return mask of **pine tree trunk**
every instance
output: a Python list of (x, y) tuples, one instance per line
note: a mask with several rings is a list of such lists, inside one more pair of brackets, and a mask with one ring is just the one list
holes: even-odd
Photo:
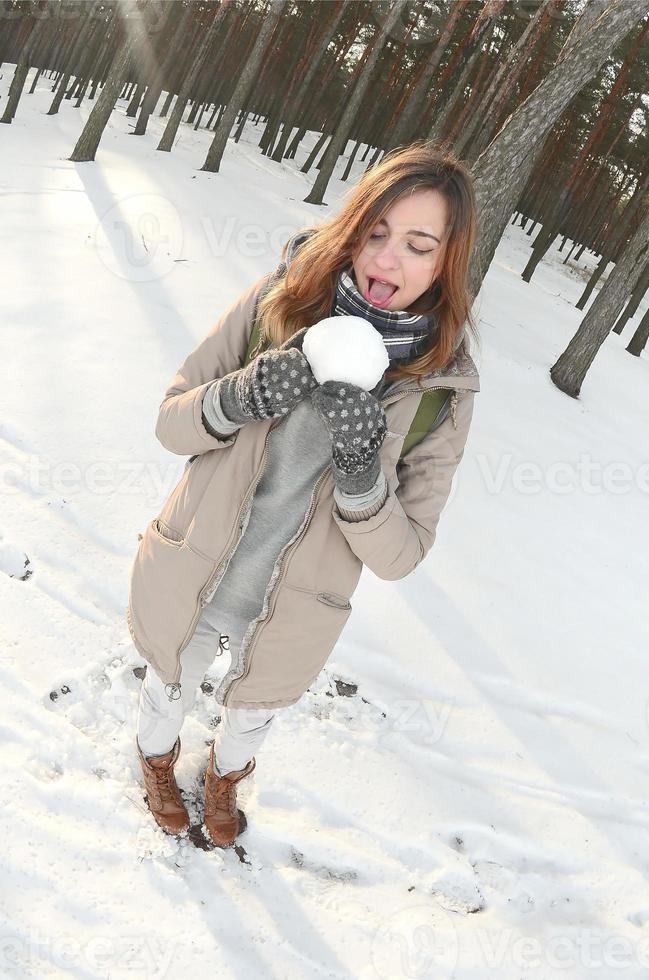
[(227, 102), (227, 106), (220, 119), (206, 158), (201, 170), (218, 173), (224, 151), (233, 125), (239, 110), (245, 103), (252, 88), (264, 55), (265, 48), (286, 6), (286, 0), (269, 0), (269, 4), (252, 50), (241, 70), (237, 83)]
[(287, 159), (294, 159), (300, 144), (306, 134), (307, 130), (306, 126), (300, 126), (291, 140), (285, 155)]
[(575, 28), (580, 33), (577, 41), (572, 41), (572, 31), (566, 42), (571, 54), (565, 58), (562, 51), (555, 66), (532, 93), (508, 118), (496, 137), (479, 158), (474, 169), (474, 182), (481, 233), (478, 239), (470, 272), (470, 293), (476, 297), (496, 249), (520, 195), (520, 189), (525, 186), (551, 129), (574, 96), (590, 82), (616, 46), (646, 14), (645, 3), (628, 3), (624, 0), (610, 0), (588, 31), (582, 31), (577, 20)]
[(130, 118), (134, 117), (137, 113), (143, 98), (144, 92), (146, 85), (142, 82), (138, 82), (134, 93), (130, 101), (127, 109), (125, 115)]
[(631, 355), (639, 356), (643, 351), (649, 338), (649, 309), (643, 316), (626, 349)]
[(35, 54), (38, 45), (45, 32), (48, 23), (47, 18), (35, 21), (25, 43), (21, 50), (9, 90), (5, 109), (0, 122), (10, 124), (14, 118), (27, 76), (31, 61)]
[(189, 94), (194, 87), (200, 71), (205, 61), (214, 38), (217, 37), (228, 11), (227, 2), (222, 2), (212, 21), (199, 44), (197, 52), (185, 77), (180, 87), (174, 107), (170, 115), (161, 138), (157, 147), (158, 151), (170, 152), (186, 107), (189, 100)]
[(141, 49), (141, 45), (146, 29), (144, 17), (146, 12), (132, 3), (128, 10), (121, 8), (120, 16), (131, 14), (130, 20), (134, 27), (127, 26), (124, 39), (116, 52), (103, 88), (88, 118), (80, 136), (69, 159), (74, 162), (82, 162), (93, 161), (103, 133), (116, 103), (128, 62), (132, 52), (138, 53)]
[(649, 288), (649, 263), (647, 263), (633, 289), (629, 300), (613, 328), (613, 332), (619, 335), (623, 332), (624, 328), (627, 323), (635, 314), (646, 293)]
[(62, 76), (47, 114), (52, 115), (56, 114), (65, 95), (73, 69), (77, 68), (78, 60), (81, 53), (88, 44), (93, 31), (93, 15), (100, 7), (103, 0), (95, 0), (93, 7), (86, 9), (84, 20), (75, 40), (66, 63), (66, 69)]
[[(530, 19), (526, 28), (507, 56), (503, 58), (484, 95), (483, 104), (486, 108), (486, 112), (475, 112), (471, 121), (454, 147), (454, 151), (461, 156), (465, 156), (469, 164), (473, 163), (488, 144), (502, 114), (504, 106), (515, 90), (531, 54), (544, 30), (552, 33), (552, 26), (549, 21), (559, 0), (544, 0)], [(464, 154), (465, 147), (470, 147), (470, 154)]]
[(551, 379), (559, 389), (574, 397), (578, 396), (585, 376), (597, 353), (623, 308), (628, 292), (628, 283), (637, 281), (641, 270), (649, 259), (649, 210), (618, 260), (614, 269), (601, 289), (572, 339), (550, 370)]
[(458, 21), (470, 0), (455, 0), (450, 5), (445, 22), (433, 51), (426, 59), (414, 85), (410, 89), (405, 106), (398, 116), (392, 131), (384, 142), (386, 151), (407, 144), (422, 118), (424, 105), (429, 94), (433, 78), (436, 74), (443, 57), (447, 52)]
[(300, 172), (307, 173), (313, 165), (322, 147), (329, 138), (329, 134), (324, 132), (323, 132), (316, 142), (313, 148), (307, 157), (303, 165), (300, 169)]
[(604, 254), (599, 261), (577, 303), (575, 304), (577, 309), (582, 310), (584, 309), (594, 289), (605, 270), (609, 261), (608, 255)]
[(493, 34), (497, 19), (506, 0), (486, 0), (478, 15), (468, 38), (462, 47), (458, 64), (450, 79), (451, 95), (447, 96), (449, 85), (445, 87), (445, 97), (435, 105), (434, 121), (428, 132), (428, 139), (435, 142), (439, 141), (449, 124), (449, 120), (453, 121), (459, 112), (459, 107), (464, 99), (463, 93), (477, 60), (481, 55), (484, 44), (489, 41)]
[(328, 47), (339, 28), (341, 20), (345, 12), (345, 4), (339, 0), (327, 4), (332, 10), (332, 17), (326, 26), (322, 28), (318, 40), (317, 50), (307, 58), (307, 69), (296, 88), (295, 94), (285, 108), (285, 117), (282, 133), (270, 156), (275, 162), (281, 162), (283, 158), (289, 138), (296, 124), (314, 78), (318, 70), (327, 56)]
[(376, 65), (391, 32), (398, 20), (402, 9), (401, 0), (392, 0), (384, 21), (374, 42), (353, 89), (344, 112), (333, 134), (320, 167), (319, 173), (310, 192), (305, 199), (305, 203), (323, 204), (323, 198), (341, 152), (345, 146)]
[(149, 118), (154, 111), (163, 89), (163, 81), (176, 55), (175, 44), (177, 39), (185, 37), (187, 23), (191, 15), (192, 8), (188, 5), (183, 8), (182, 4), (168, 4), (165, 14), (165, 33), (178, 14), (180, 19), (177, 25), (171, 29), (167, 44), (167, 53), (162, 57), (163, 44), (161, 44), (152, 80), (148, 87), (140, 109), (134, 130), (132, 135), (138, 136), (145, 135)]
[(33, 94), (34, 92), (39, 78), (42, 73), (42, 68), (38, 68), (36, 72), (30, 88), (27, 94)]

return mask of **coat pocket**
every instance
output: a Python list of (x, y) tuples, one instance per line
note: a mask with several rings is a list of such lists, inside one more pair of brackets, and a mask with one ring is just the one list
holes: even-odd
[(320, 601), (326, 604), (331, 605), (337, 608), (351, 610), (352, 607), (350, 601), (343, 596), (330, 592), (318, 592), (316, 598)]
[(237, 707), (237, 702), (294, 701), (304, 693), (325, 664), (351, 614), (351, 604), (346, 597), (330, 592), (313, 592), (283, 584), (278, 587), (271, 615), (259, 627), (259, 636), (251, 653), (248, 674), (238, 683), (233, 693), (233, 704)]
[(131, 633), (139, 650), (148, 652), (160, 668), (171, 673), (176, 669), (178, 652), (199, 609), (198, 598), (213, 569), (213, 563), (192, 550), (176, 531), (157, 518), (147, 524), (131, 569), (129, 588), (129, 610)]
[(183, 535), (171, 527), (159, 518), (152, 520), (151, 526), (154, 533), (170, 544), (177, 546), (183, 545), (184, 539)]

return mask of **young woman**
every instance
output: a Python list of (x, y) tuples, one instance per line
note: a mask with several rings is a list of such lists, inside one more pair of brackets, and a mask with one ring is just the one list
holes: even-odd
[[(277, 709), (295, 703), (322, 669), (351, 612), (351, 599), (365, 565), (382, 579), (397, 580), (413, 571), (430, 549), (469, 430), (479, 377), (470, 353), (466, 323), (477, 340), (465, 281), (475, 234), (475, 202), (470, 175), (458, 160), (421, 141), (387, 154), (348, 193), (339, 212), (317, 227), (296, 234), (284, 247), (280, 267), (243, 292), (181, 366), (161, 402), (155, 434), (168, 451), (192, 457), (159, 514), (146, 526), (132, 567), (127, 617), (134, 645), (149, 664), (141, 690), (136, 741), (149, 807), (158, 824), (172, 834), (187, 830), (190, 821), (174, 777), (183, 720), (214, 657), (229, 648), (230, 665), (214, 695), (224, 709), (205, 773), (204, 834), (217, 846), (229, 846), (244, 827), (236, 803), (236, 784), (252, 771)], [(391, 363), (372, 392), (335, 380), (318, 385), (301, 348), (306, 331), (323, 318), (344, 313), (370, 320), (383, 340)], [(446, 388), (447, 400), (421, 439), (399, 459), (424, 390)], [(248, 364), (246, 356), (255, 320), (261, 339)]]

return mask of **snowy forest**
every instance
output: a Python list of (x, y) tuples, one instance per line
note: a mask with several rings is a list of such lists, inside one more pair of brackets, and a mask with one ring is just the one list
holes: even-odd
[[(649, 637), (644, 589), (649, 571), (649, 0), (0, 0), (0, 223), (2, 331), (0, 402), (0, 667), (4, 697), (0, 977), (181, 977), (485, 980), (646, 978), (649, 974)], [(150, 818), (134, 735), (145, 662), (133, 643), (125, 619), (131, 565), (143, 533), (190, 465), (155, 438), (159, 405), (178, 368), (243, 290), (276, 267), (289, 236), (334, 214), (350, 189), (391, 151), (424, 140), (464, 161), (475, 187), (477, 229), (467, 286), (481, 341), (471, 351), (481, 373), (470, 434), (430, 555), (408, 577), (389, 582), (364, 568), (348, 623), (323, 669), (300, 700), (278, 711), (255, 772), (238, 790), (248, 827), (232, 849), (213, 848), (199, 832), (209, 748), (223, 714), (213, 694), (228, 665), (217, 655), (185, 720), (176, 776), (192, 826), (188, 835), (168, 834)]]

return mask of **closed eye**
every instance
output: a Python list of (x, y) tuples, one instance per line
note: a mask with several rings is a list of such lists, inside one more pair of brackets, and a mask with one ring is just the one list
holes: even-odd
[[(412, 252), (419, 255), (430, 254), (435, 249), (422, 250), (415, 248), (412, 244), (408, 243), (408, 246)], [(374, 233), (370, 235), (370, 239), (378, 239), (384, 237), (383, 235)]]

